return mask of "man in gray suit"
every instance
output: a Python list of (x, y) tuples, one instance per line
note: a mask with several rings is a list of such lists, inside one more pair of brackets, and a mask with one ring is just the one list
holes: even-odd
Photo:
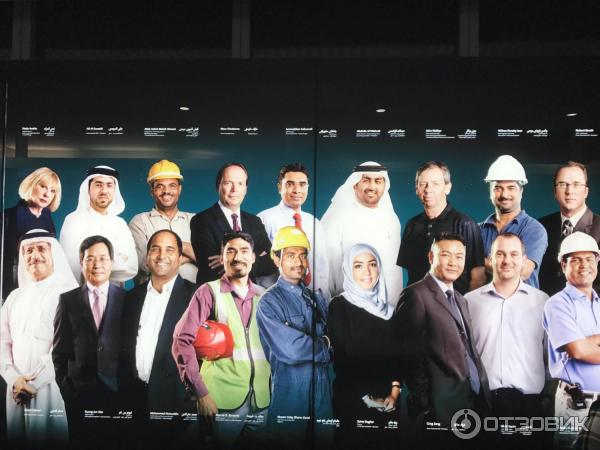
[[(433, 428), (444, 429), (456, 428), (456, 413), (469, 409), (484, 414), (489, 409), (490, 397), (487, 377), (472, 339), (471, 320), (467, 304), (462, 295), (453, 289), (453, 282), (459, 278), (463, 271), (465, 262), (465, 245), (462, 236), (444, 231), (436, 237), (429, 252), (430, 270), (423, 279), (405, 288), (401, 295), (397, 310), (400, 327), (406, 338), (425, 348), (423, 355), (415, 359), (408, 371), (407, 384), (409, 388), (409, 415), (416, 417), (420, 430)], [(430, 443), (433, 436), (438, 439), (447, 437), (446, 433), (434, 432), (423, 439)]]

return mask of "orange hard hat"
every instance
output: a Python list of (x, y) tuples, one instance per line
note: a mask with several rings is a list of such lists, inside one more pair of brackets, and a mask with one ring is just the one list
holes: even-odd
[(211, 361), (223, 358), (230, 358), (233, 354), (233, 337), (230, 329), (226, 324), (210, 320), (200, 326), (197, 331), (195, 340), (193, 344), (195, 349), (197, 358), (200, 359)]

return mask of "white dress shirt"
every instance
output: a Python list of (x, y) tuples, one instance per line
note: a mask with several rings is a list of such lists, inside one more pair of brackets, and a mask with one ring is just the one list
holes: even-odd
[(153, 288), (151, 280), (147, 284), (147, 292), (140, 316), (136, 346), (136, 366), (139, 378), (146, 383), (149, 381), (154, 357), (159, 334), (165, 313), (173, 287), (177, 276), (164, 285), (160, 293)]
[(505, 298), (496, 291), (492, 282), (465, 295), (471, 316), (474, 342), (479, 353), (489, 379), (489, 386), (492, 391), (501, 388), (516, 388), (524, 394), (539, 394), (543, 388), (545, 380), (543, 312), (549, 295), (520, 281), (518, 288), (510, 297)]
[(565, 216), (561, 213), (561, 227), (567, 219), (569, 220), (573, 227), (574, 228), (585, 213), (587, 211), (587, 207), (583, 207), (582, 210), (578, 212), (571, 217), (570, 218)]
[(240, 209), (239, 207), (236, 212), (230, 209), (221, 203), (219, 199), (218, 204), (222, 211), (228, 223), (232, 230), (233, 230), (233, 223), (232, 214), (236, 214), (237, 216), (239, 228), (243, 231), (242, 227)]
[[(320, 289), (324, 297), (329, 301), (329, 265), (327, 255), (327, 247), (325, 241), (325, 235), (320, 221), (310, 214), (304, 211), (300, 211), (302, 227), (310, 242), (311, 248), (308, 255), (312, 279), (310, 289)], [(295, 226), (294, 214), (297, 212), (286, 205), (282, 201), (278, 205), (263, 211), (257, 215), (263, 223), (270, 240), (273, 241), (276, 234), (282, 226)]]

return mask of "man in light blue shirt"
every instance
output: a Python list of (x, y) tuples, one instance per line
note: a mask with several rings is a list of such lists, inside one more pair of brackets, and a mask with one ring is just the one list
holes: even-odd
[[(489, 183), (490, 198), (496, 212), (490, 215), (480, 225), (484, 246), (484, 256), (488, 257), (494, 240), (501, 232), (508, 232), (518, 235), (524, 244), (528, 259), (523, 265), (521, 272), (521, 278), (528, 284), (539, 289), (538, 274), (542, 259), (547, 247), (548, 240), (546, 230), (537, 220), (529, 216), (521, 207), (523, 186), (528, 183), (523, 166), (516, 159), (509, 155), (502, 155), (491, 165), (484, 181)], [(492, 273), (491, 261), (487, 258), (486, 263), (486, 269), (488, 273)]]
[[(597, 274), (597, 268), (600, 251), (596, 242), (592, 237), (581, 232), (574, 232), (563, 240), (558, 257), (567, 280), (566, 287), (550, 299), (545, 307), (544, 326), (548, 334), (550, 374), (560, 380), (556, 394), (555, 412), (558, 417), (581, 419), (587, 416), (590, 405), (600, 395), (600, 299), (592, 287)], [(575, 434), (581, 427), (582, 421), (576, 421), (573, 426), (555, 434), (556, 443), (562, 448), (570, 447), (575, 438)]]

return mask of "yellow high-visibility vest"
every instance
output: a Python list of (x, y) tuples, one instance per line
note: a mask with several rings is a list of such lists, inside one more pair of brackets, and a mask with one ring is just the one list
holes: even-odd
[(234, 342), (233, 354), (231, 358), (223, 358), (213, 361), (203, 361), (200, 372), (210, 394), (219, 409), (232, 410), (239, 408), (244, 402), (250, 391), (254, 393), (257, 408), (267, 408), (270, 402), (270, 366), (265, 355), (260, 341), (258, 327), (256, 320), (256, 313), (260, 297), (256, 294), (252, 300), (252, 311), (247, 329), (243, 324), (231, 293), (221, 293), (221, 280), (216, 280), (208, 283), (213, 295), (215, 316), (216, 321), (227, 324), (231, 331)]

